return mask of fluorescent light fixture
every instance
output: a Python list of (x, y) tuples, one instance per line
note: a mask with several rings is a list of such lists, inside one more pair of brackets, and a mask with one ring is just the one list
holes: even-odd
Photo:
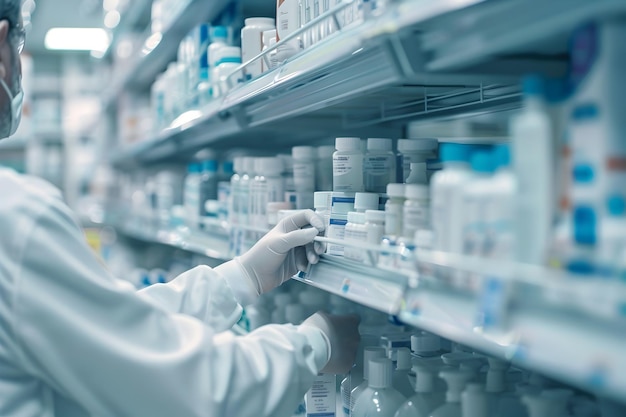
[(101, 51), (106, 51), (109, 45), (110, 40), (105, 30), (101, 28), (51, 28), (46, 34), (44, 42), (46, 48), (50, 50)]

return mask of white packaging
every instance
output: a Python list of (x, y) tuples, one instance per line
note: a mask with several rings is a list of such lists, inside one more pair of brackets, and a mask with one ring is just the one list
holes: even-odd
[[(357, 212), (349, 212), (347, 218), (347, 223), (345, 229), (344, 241), (358, 244), (366, 241), (367, 237), (367, 232), (365, 224), (365, 213)], [(362, 249), (346, 246), (344, 250), (344, 257), (360, 262), (363, 262), (363, 251)]]
[(464, 214), (463, 237), (463, 253), (467, 255), (480, 256), (484, 256), (487, 250), (487, 220), (486, 216), (490, 206), (493, 202), (494, 194), (492, 177), (493, 167), (492, 154), (487, 150), (477, 150), (472, 154), (471, 164), (474, 175), (473, 179), (469, 182), (463, 191), (463, 197), (465, 209)]
[(208, 47), (207, 54), (208, 61), (209, 65), (209, 70), (213, 69), (217, 64), (218, 56), (217, 51), (221, 48), (229, 45), (229, 40), (228, 28), (224, 26), (213, 26), (211, 29), (211, 34), (210, 38), (211, 42)]
[(332, 374), (319, 374), (314, 380), (311, 388), (307, 393), (305, 399), (307, 417), (336, 417), (336, 375)]
[(318, 156), (317, 154), (316, 179), (316, 190), (325, 191), (331, 191), (333, 186), (333, 160), (334, 146), (321, 146), (317, 148)]
[(398, 237), (402, 235), (403, 223), (403, 214), (405, 198), (405, 184), (389, 184), (387, 187), (387, 194), (389, 198), (385, 205), (385, 235)]
[[(361, 383), (355, 386), (353, 386), (349, 396), (349, 415), (352, 415), (356, 402), (361, 395), (367, 388), (370, 374), (369, 369), (371, 360), (378, 358), (385, 358), (386, 353), (384, 348), (380, 347), (368, 346), (370, 347), (365, 347), (363, 355), (363, 362), (362, 366), (363, 370), (363, 379)], [(344, 403), (344, 410), (345, 408), (345, 401)]]
[(435, 239), (434, 250), (462, 253), (463, 249), (463, 218), (464, 210), (462, 189), (473, 176), (469, 162), (470, 155), (473, 147), (469, 145), (445, 143), (440, 146), (441, 158), (444, 164), (444, 170), (434, 174), (431, 180), (431, 223)]
[[(347, 222), (347, 215), (335, 214), (331, 214), (329, 224), (327, 235), (328, 238), (338, 240), (344, 240), (345, 236), (345, 230)], [(344, 246), (342, 245), (329, 243), (326, 249), (326, 253), (337, 256), (344, 256)]]
[[(300, 28), (300, 17), (299, 0), (277, 0), (277, 38), (277, 42), (279, 42)], [(293, 39), (278, 47), (277, 58), (279, 64), (297, 53), (300, 49), (300, 47), (298, 39)]]
[(366, 226), (366, 243), (373, 245), (380, 245), (385, 231), (385, 222), (386, 214), (384, 211), (376, 210), (368, 210), (365, 212)]
[(211, 71), (211, 80), (213, 87), (213, 97), (219, 97), (226, 94), (232, 86), (243, 81), (243, 75), (239, 73), (234, 75), (234, 71), (241, 65), (241, 50), (239, 47), (227, 46), (221, 46), (216, 52), (216, 65)]
[(315, 180), (316, 176), (315, 169), (317, 158), (317, 149), (309, 146), (297, 146), (292, 148), (294, 182), (296, 192), (309, 193), (313, 193), (315, 190)]
[(529, 76), (524, 79), (524, 109), (511, 121), (511, 132), (512, 136), (514, 169), (517, 180), (516, 236), (516, 259), (521, 262), (539, 264), (544, 262), (547, 251), (548, 239), (551, 232), (553, 191), (552, 186), (552, 153), (551, 124), (546, 112), (546, 107), (543, 101), (543, 79), (537, 76)]
[(396, 174), (395, 169), (395, 156), (392, 150), (392, 139), (371, 138), (367, 140), (367, 152), (364, 158), (364, 182), (365, 190), (369, 192), (385, 193), (387, 184), (394, 182)]
[(324, 219), (325, 231), (325, 236), (327, 236), (328, 231), (328, 227), (330, 223), (330, 219), (332, 202), (332, 192), (314, 192), (314, 208), (316, 213)]
[(364, 390), (356, 401), (354, 408), (350, 416), (359, 417), (366, 417), (374, 415), (381, 417), (393, 417), (397, 409), (402, 405), (405, 400), (404, 396), (392, 387), (392, 364), (391, 360), (384, 358), (378, 358), (370, 361), (368, 388)]
[[(263, 52), (272, 46), (276, 43), (276, 28), (269, 30), (265, 30), (262, 34)], [(276, 67), (272, 62), (270, 56), (266, 55), (267, 56), (261, 59), (262, 68), (262, 72), (266, 72)], [(273, 39), (273, 44), (271, 43)]]
[(422, 138), (420, 139), (399, 139), (397, 145), (398, 151), (400, 155), (403, 175), (402, 182), (405, 182), (409, 175), (411, 170), (410, 164), (413, 162), (425, 162), (429, 159), (437, 157), (438, 140), (433, 138)]
[(363, 154), (361, 150), (361, 142), (359, 138), (349, 137), (351, 138), (337, 138), (335, 145), (336, 151), (333, 155), (333, 191), (346, 192), (360, 192), (364, 190), (363, 181)]
[[(271, 18), (256, 17), (252, 18), (248, 18), (244, 20), (245, 25), (241, 31), (241, 45), (242, 61), (244, 64), (261, 53), (263, 48), (263, 32), (275, 29), (276, 21)], [(259, 59), (247, 65), (244, 70), (246, 79), (254, 78), (262, 74), (263, 70), (263, 60)]]
[(253, 224), (259, 226), (264, 226), (268, 224), (267, 211), (267, 205), (271, 202), (282, 202), (285, 193), (284, 186), (284, 180), (282, 176), (282, 160), (277, 157), (264, 157), (255, 159), (255, 167), (256, 175), (251, 189), (252, 195), (252, 216)]
[(333, 192), (331, 199), (331, 213), (334, 214), (346, 215), (347, 217), (348, 212), (355, 211), (355, 194), (351, 193), (347, 193)]
[(380, 203), (380, 195), (375, 193), (356, 193), (354, 203), (354, 211), (362, 213), (365, 213), (366, 210), (378, 210)]
[(402, 234), (403, 238), (412, 241), (417, 231), (421, 229), (429, 229), (430, 224), (430, 190), (428, 186), (420, 184), (407, 184), (405, 188), (405, 196), (406, 200), (403, 209), (403, 230)]
[(498, 145), (494, 151), (494, 162), (496, 170), (491, 182), (492, 186), (492, 195), (485, 209), (485, 229), (486, 239), (484, 256), (495, 259), (504, 260), (513, 260), (515, 236), (514, 226), (516, 181), (510, 166), (510, 154), (508, 145)]

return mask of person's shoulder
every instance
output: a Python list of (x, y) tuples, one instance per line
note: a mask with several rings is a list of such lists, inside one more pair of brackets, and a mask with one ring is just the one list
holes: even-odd
[(0, 200), (0, 213), (10, 211), (14, 211), (23, 212), (43, 205), (48, 206), (62, 201), (62, 197), (60, 191), (51, 184), (42, 179), (32, 176), (21, 174), (6, 168), (0, 168)]

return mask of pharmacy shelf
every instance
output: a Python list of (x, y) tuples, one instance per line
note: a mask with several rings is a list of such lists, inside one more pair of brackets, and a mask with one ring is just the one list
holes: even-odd
[(175, 59), (179, 44), (192, 28), (201, 23), (213, 20), (229, 4), (229, 0), (218, 0), (207, 2), (203, 0), (187, 0), (185, 6), (181, 7), (179, 15), (172, 19), (172, 23), (161, 33), (152, 34), (146, 39), (143, 49), (127, 72), (114, 81), (107, 88), (108, 93), (103, 97), (103, 109), (111, 109), (120, 94), (127, 90), (139, 91), (147, 89), (153, 82), (158, 74), (164, 70), (169, 62)]
[(120, 222), (113, 222), (113, 226), (119, 233), (137, 240), (164, 245), (187, 251), (193, 253), (202, 255), (213, 259), (226, 261), (232, 258), (228, 255), (229, 251), (228, 235), (226, 231), (217, 229), (207, 230), (195, 230), (182, 232), (178, 230), (173, 230), (156, 227), (138, 219), (130, 219)]
[(584, 0), (552, 0), (547, 2), (539, 0), (513, 0), (505, 2), (489, 1), (441, 17), (424, 38), (423, 48), (433, 54), (426, 68), (435, 71), (466, 71), (471, 68), (483, 71), (487, 68), (491, 71), (519, 72), (537, 71), (536, 64), (541, 62), (557, 74), (562, 70), (568, 51), (568, 38), (571, 31), (581, 24), (626, 14), (626, 3), (621, 0), (598, 0), (591, 2)]
[[(592, 279), (578, 279), (561, 272), (542, 267), (422, 250), (410, 252), (398, 247), (382, 247), (316, 237), (319, 242), (344, 245), (359, 250), (365, 259), (363, 263), (330, 255), (322, 255), (319, 262), (293, 277), (298, 281), (394, 316), (400, 321), (434, 333), (477, 350), (508, 360), (521, 367), (534, 370), (592, 392), (621, 401), (626, 393), (626, 339), (623, 335), (626, 327), (626, 289), (623, 283), (608, 291), (604, 280), (601, 287)], [(211, 236), (210, 232), (183, 235), (165, 230), (152, 231), (139, 222), (128, 222), (126, 226), (118, 226), (121, 232), (140, 240), (167, 245), (222, 260), (228, 260), (228, 237), (224, 234)], [(402, 265), (383, 269), (372, 265), (372, 260), (384, 255), (403, 259)], [(472, 274), (470, 279), (464, 277), (465, 286), (459, 286), (457, 277), (461, 272)]]
[[(441, 4), (422, 13), (414, 11), (403, 21), (406, 26), (398, 27), (396, 18), (412, 1), (393, 5), (386, 14), (351, 27), (344, 28), (288, 60), (283, 65), (248, 82), (236, 86), (227, 94), (201, 109), (188, 112), (175, 121), (173, 128), (117, 153), (111, 162), (118, 167), (163, 160), (189, 154), (198, 149), (208, 146), (217, 149), (225, 147), (244, 146), (249, 148), (298, 144), (332, 135), (384, 136), (397, 137), (402, 135), (403, 124), (408, 120), (449, 117), (463, 113), (481, 112), (487, 109), (510, 109), (518, 106), (520, 96), (515, 77), (465, 74), (436, 74), (425, 70), (426, 59), (421, 52), (415, 30), (421, 19), (429, 19), (433, 14), (447, 12), (460, 2), (453, 1), (431, 2)], [(311, 26), (333, 19), (333, 11), (318, 18)], [(244, 64), (236, 73), (246, 69)]]

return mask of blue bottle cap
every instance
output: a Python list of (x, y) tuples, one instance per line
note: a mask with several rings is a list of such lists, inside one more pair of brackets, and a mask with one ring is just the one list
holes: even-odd
[(187, 172), (190, 174), (200, 173), (202, 169), (202, 165), (200, 163), (194, 162), (195, 163), (190, 163), (187, 168)]
[(489, 151), (484, 149), (480, 149), (473, 152), (471, 158), (471, 164), (472, 168), (475, 172), (484, 173), (489, 173), (493, 172), (493, 160), (492, 153)]
[(234, 165), (233, 161), (224, 161), (222, 165), (222, 169), (224, 173), (224, 174), (231, 175), (234, 173)]
[(543, 96), (545, 89), (545, 82), (544, 78), (540, 75), (536, 74), (531, 74), (523, 77), (523, 91), (525, 96)]
[(442, 143), (440, 146), (440, 159), (444, 162), (469, 162), (472, 149), (471, 145), (452, 143)]
[(207, 160), (203, 161), (202, 166), (203, 171), (207, 172), (211, 172), (213, 173), (217, 172), (217, 161), (213, 160)]
[(214, 41), (217, 39), (225, 40), (228, 39), (228, 28), (224, 26), (213, 26), (211, 29), (211, 40)]

